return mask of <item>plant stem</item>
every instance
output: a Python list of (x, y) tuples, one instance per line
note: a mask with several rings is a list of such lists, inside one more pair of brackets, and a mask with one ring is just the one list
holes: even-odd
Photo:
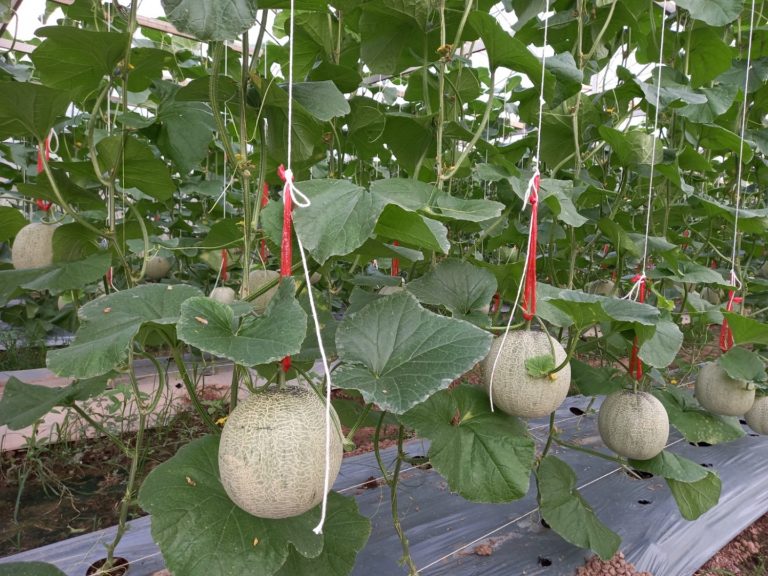
[(124, 454), (129, 455), (129, 450), (126, 444), (118, 437), (109, 431), (99, 422), (93, 418), (84, 410), (73, 402), (69, 407), (73, 410), (90, 425), (95, 428), (98, 432), (106, 437), (121, 450)]
[(549, 432), (546, 444), (542, 452), (541, 459), (542, 460), (546, 457), (549, 451), (554, 440), (556, 430), (555, 423), (555, 413), (554, 411), (550, 414), (549, 421)]
[(560, 446), (610, 461), (614, 462), (623, 466), (627, 466), (624, 460), (617, 457), (613, 457), (597, 451), (574, 444), (563, 441), (555, 437), (554, 442)]
[(347, 434), (345, 440), (352, 443), (354, 435), (365, 420), (373, 406), (373, 403), (369, 403), (365, 405), (363, 410), (352, 427)]
[(419, 572), (410, 554), (409, 543), (405, 533), (400, 522), (398, 510), (397, 485), (402, 464), (402, 448), (404, 437), (404, 426), (400, 424), (398, 434), (398, 456), (395, 463), (395, 467), (390, 480), (388, 482), (390, 490), (391, 510), (394, 528), (400, 540), (403, 553), (400, 563), (405, 563), (409, 570), (409, 576), (418, 576)]

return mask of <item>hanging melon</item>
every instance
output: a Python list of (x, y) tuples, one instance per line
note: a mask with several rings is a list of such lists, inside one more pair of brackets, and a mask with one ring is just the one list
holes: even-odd
[[(257, 269), (250, 272), (248, 281), (249, 291), (252, 295), (265, 285), (279, 278), (280, 274), (276, 271), (270, 270)], [(267, 306), (278, 290), (278, 284), (274, 286), (253, 300), (251, 304), (255, 311), (260, 314), (266, 310)]]
[(169, 273), (172, 267), (172, 260), (163, 256), (156, 254), (148, 259), (146, 264), (145, 275), (145, 279), (156, 281), (166, 277)]
[[(323, 498), (325, 466), (325, 405), (312, 390), (295, 387), (288, 387), (280, 390), (270, 389), (263, 393), (254, 394), (238, 405), (228, 418), (222, 432), (218, 456), (221, 481), (226, 492), (236, 505), (257, 517), (270, 518), (284, 518), (299, 515), (316, 506)], [(330, 484), (332, 485), (340, 469), (342, 458), (342, 438), (336, 413), (331, 410), (331, 432)]]
[(660, 453), (666, 445), (669, 434), (669, 422), (667, 413), (660, 401), (647, 392), (619, 391), (607, 396), (599, 410), (598, 419), (598, 430), (605, 445), (619, 455), (629, 458), (641, 460), (651, 459)]
[(386, 296), (398, 293), (403, 291), (405, 287), (399, 286), (385, 286), (378, 290), (378, 294), (381, 296)]
[(586, 288), (586, 292), (592, 294), (603, 296), (611, 296), (614, 292), (615, 288), (615, 284), (612, 280), (606, 279), (598, 279), (588, 284)]
[(39, 222), (25, 225), (17, 234), (12, 245), (12, 263), (14, 268), (18, 270), (46, 267), (53, 265), (53, 236), (58, 225)]
[(529, 418), (534, 418), (546, 416), (558, 408), (567, 396), (571, 381), (570, 364), (550, 376), (534, 377), (529, 374), (526, 365), (526, 360), (536, 357), (554, 354), (554, 363), (559, 366), (566, 359), (566, 352), (559, 343), (543, 332), (525, 331), (513, 331), (509, 332), (502, 348), (502, 336), (495, 339), (487, 356), (482, 362), (483, 377), (484, 386), (487, 391), (491, 389), (490, 382), (494, 362), (498, 354), (498, 360), (493, 378), (492, 395), (494, 405), (511, 415)]
[(700, 293), (700, 297), (704, 300), (713, 305), (717, 306), (721, 304), (721, 300), (719, 292), (715, 289), (705, 286)]
[(703, 365), (697, 376), (694, 391), (695, 397), (705, 409), (715, 414), (727, 416), (743, 416), (753, 406), (755, 399), (755, 390), (746, 381), (733, 379), (715, 361)]
[(235, 301), (236, 296), (235, 292), (232, 288), (219, 286), (213, 289), (210, 294), (209, 297), (214, 300), (223, 304), (230, 305)]
[(765, 435), (768, 434), (768, 396), (761, 396), (756, 398), (752, 406), (745, 416), (746, 421), (750, 428), (756, 432), (756, 433)]

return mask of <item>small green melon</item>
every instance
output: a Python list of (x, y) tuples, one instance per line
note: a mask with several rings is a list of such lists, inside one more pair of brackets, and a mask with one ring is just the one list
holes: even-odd
[(745, 418), (750, 428), (756, 432), (764, 435), (768, 434), (768, 396), (761, 396), (756, 398), (753, 405), (747, 413), (746, 412)]
[(154, 255), (147, 260), (145, 272), (145, 279), (156, 281), (166, 277), (172, 268), (172, 260), (160, 255)]
[(58, 225), (39, 222), (25, 225), (17, 234), (12, 245), (12, 264), (16, 270), (46, 267), (53, 265), (53, 236)]
[(715, 361), (703, 365), (697, 376), (694, 389), (694, 395), (701, 405), (707, 410), (715, 414), (727, 416), (743, 416), (752, 406), (755, 400), (755, 389), (749, 389), (745, 381), (733, 379)]
[(669, 422), (667, 413), (660, 401), (647, 392), (617, 391), (607, 396), (600, 408), (598, 416), (598, 430), (606, 446), (621, 456), (641, 460), (651, 459), (660, 453), (667, 444), (669, 433)]
[(232, 288), (219, 286), (213, 289), (210, 294), (209, 297), (214, 300), (223, 304), (227, 305), (231, 305), (235, 300), (236, 296), (235, 292)]
[[(263, 286), (279, 278), (280, 274), (276, 271), (270, 270), (257, 269), (250, 272), (248, 281), (249, 291), (252, 295)], [(276, 293), (278, 289), (277, 284), (252, 301), (252, 306), (256, 312), (260, 314), (265, 311), (269, 303)]]
[[(218, 458), (221, 481), (226, 492), (236, 505), (257, 517), (278, 519), (299, 515), (320, 504), (324, 494), (325, 462), (325, 405), (313, 391), (297, 387), (288, 387), (280, 390), (272, 389), (253, 395), (238, 405), (228, 418), (222, 432)], [(330, 486), (334, 482), (340, 469), (343, 452), (341, 435), (336, 414), (332, 409), (330, 476)]]
[(511, 415), (529, 418), (534, 418), (546, 416), (558, 408), (567, 396), (571, 379), (570, 364), (550, 377), (531, 377), (526, 369), (526, 360), (535, 357), (554, 354), (555, 365), (559, 365), (566, 359), (566, 352), (560, 344), (545, 333), (524, 330), (509, 332), (502, 348), (502, 336), (495, 339), (487, 356), (481, 363), (484, 376), (483, 381), (486, 391), (491, 390), (490, 382), (494, 361), (498, 357), (492, 390), (494, 405)]
[(611, 296), (614, 292), (615, 288), (615, 284), (612, 280), (606, 279), (598, 279), (588, 284), (586, 288), (586, 292), (592, 294), (603, 296)]

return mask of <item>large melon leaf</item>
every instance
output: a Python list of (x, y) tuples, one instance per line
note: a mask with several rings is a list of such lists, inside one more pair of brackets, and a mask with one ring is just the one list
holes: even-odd
[(231, 0), (225, 3), (218, 0), (162, 0), (161, 4), (169, 21), (173, 23), (180, 31), (190, 34), (202, 41), (217, 41), (234, 40), (243, 32), (252, 27), (256, 20), (258, 6), (256, 0)]
[(166, 164), (161, 159), (157, 158), (150, 147), (145, 143), (134, 137), (126, 137), (123, 145), (123, 136), (115, 135), (103, 139), (95, 146), (103, 166), (121, 166), (118, 175), (121, 185), (125, 188), (136, 188), (142, 192), (160, 201), (171, 199), (176, 187)]
[(307, 324), (307, 315), (294, 297), (295, 285), (292, 279), (288, 278), (283, 280), (263, 315), (257, 316), (250, 314), (236, 318), (232, 308), (206, 297), (192, 297), (181, 305), (181, 312), (177, 327), (177, 332), (179, 339), (206, 352), (229, 359), (244, 366), (252, 366), (278, 360), (286, 356), (298, 353), (305, 336)]
[(611, 558), (617, 550), (621, 541), (620, 537), (602, 523), (576, 489), (576, 475), (568, 464), (553, 456), (547, 456), (540, 463), (537, 474), (540, 511), (543, 518), (551, 527), (567, 541), (579, 547), (592, 549), (604, 560)]
[(667, 482), (683, 517), (688, 520), (695, 520), (718, 503), (722, 486), (720, 478), (710, 470), (703, 479), (693, 482), (682, 482), (668, 478)]
[(444, 260), (433, 270), (421, 277), (408, 284), (408, 290), (416, 296), (422, 303), (445, 306), (456, 316), (464, 316), (488, 306), (497, 288), (496, 278), (490, 271), (475, 266), (468, 262), (457, 260)]
[(647, 460), (638, 460), (630, 459), (629, 463), (635, 469), (651, 473), (658, 476), (684, 483), (697, 482), (707, 476), (708, 472), (704, 467), (688, 459), (668, 451), (664, 450), (654, 458)]
[(312, 559), (299, 553), (291, 546), (286, 562), (275, 576), (342, 576), (349, 573), (353, 569), (357, 553), (365, 546), (371, 531), (371, 523), (367, 518), (359, 514), (357, 503), (353, 498), (346, 498), (335, 492), (330, 492), (328, 502), (328, 511), (323, 530), (324, 540), (322, 554)]
[(20, 210), (15, 207), (9, 206), (0, 206), (0, 242), (6, 242), (13, 238), (28, 222)]
[(457, 388), (438, 392), (400, 417), (402, 422), (430, 440), (429, 459), (434, 468), (445, 477), (451, 490), (468, 500), (478, 502), (506, 502), (521, 498), (528, 492), (530, 475), (535, 453), (535, 445), (526, 428), (519, 420), (500, 411), (491, 412), (487, 395), (477, 387), (463, 385)]
[(729, 326), (732, 331), (735, 343), (739, 344), (756, 343), (754, 344), (768, 345), (768, 325), (752, 318), (746, 317), (736, 313), (730, 312), (724, 312), (723, 315), (728, 321)]
[(175, 456), (154, 469), (143, 483), (138, 496), (139, 504), (152, 516), (151, 533), (161, 550), (169, 571), (187, 576), (208, 576), (212, 574), (267, 576), (274, 574), (285, 562), (289, 554), (289, 544), (304, 557), (318, 557), (323, 549), (323, 536), (314, 534), (313, 529), (319, 520), (319, 506), (298, 517), (275, 520), (258, 518), (240, 509), (229, 499), (219, 479), (218, 452), (220, 437), (216, 435), (198, 439), (180, 449)]
[(7, 382), (0, 403), (0, 426), (6, 425), (12, 430), (19, 430), (31, 425), (51, 411), (54, 407), (71, 405), (73, 402), (86, 400), (104, 391), (107, 384), (108, 378), (104, 376), (77, 381), (70, 385), (62, 387), (51, 387), (28, 384), (12, 376)]
[(0, 576), (65, 576), (65, 573), (52, 564), (41, 562), (13, 562), (9, 563), (0, 564)]
[(189, 298), (202, 295), (198, 288), (186, 285), (147, 284), (99, 298), (88, 303), (80, 309), (81, 325), (72, 344), (67, 348), (49, 351), (47, 358), (48, 368), (58, 375), (79, 378), (88, 378), (106, 373), (127, 360), (130, 344), (145, 324), (175, 326), (183, 302)]
[(734, 440), (743, 437), (745, 434), (737, 418), (717, 415), (712, 414), (700, 407), (691, 394), (676, 388), (670, 387), (664, 390), (658, 389), (652, 389), (653, 395), (661, 401), (667, 411), (670, 422), (685, 438), (688, 442), (699, 443), (718, 444)]
[(33, 136), (42, 141), (48, 134), (59, 116), (64, 114), (70, 102), (70, 98), (67, 93), (44, 86), (27, 82), (0, 82), (0, 141), (13, 137), (18, 138)]
[(336, 338), (337, 351), (344, 364), (335, 373), (334, 382), (337, 386), (359, 390), (367, 402), (373, 402), (383, 409), (402, 414), (437, 391), (446, 387), (456, 378), (470, 369), (488, 353), (492, 338), (490, 334), (464, 321), (441, 316), (423, 309), (412, 295), (404, 292), (382, 298), (347, 316), (337, 329)]
[(384, 206), (374, 195), (348, 181), (326, 179), (302, 182), (296, 185), (311, 201), (311, 205), (305, 208), (296, 207), (294, 211), (294, 219), (296, 230), (304, 246), (316, 261), (322, 264), (331, 256), (346, 255), (358, 248), (373, 234), (374, 228)]

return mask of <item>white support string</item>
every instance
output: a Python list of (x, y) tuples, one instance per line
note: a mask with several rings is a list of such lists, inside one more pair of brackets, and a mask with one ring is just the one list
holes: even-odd
[[(307, 263), (304, 249), (298, 232), (296, 236), (307, 288), (311, 313), (325, 374), (326, 395), (325, 404), (325, 450), (324, 489), (321, 510), (321, 516), (317, 526), (312, 530), (316, 534), (322, 534), (327, 512), (328, 493), (330, 489), (331, 411), (331, 392), (332, 386), (331, 373), (327, 356), (323, 345), (320, 321), (316, 310), (311, 283), (311, 278)], [(292, 202), (301, 208), (308, 208), (311, 204), (310, 199), (298, 189), (294, 183), (292, 167), (293, 83), (295, 0), (290, 0), (288, 79), (287, 159), (286, 165), (283, 201), (290, 195)]]
[(737, 248), (738, 232), (738, 227), (740, 211), (741, 190), (743, 169), (743, 156), (745, 140), (746, 120), (748, 113), (748, 90), (751, 62), (751, 54), (753, 38), (755, 7), (755, 0), (752, 0), (751, 5), (746, 64), (745, 77), (743, 91), (743, 97), (742, 112), (740, 130), (740, 141), (736, 185), (733, 242), (731, 258), (730, 285), (738, 291), (741, 289), (741, 283), (738, 278), (736, 272), (738, 252)]
[(660, 105), (661, 79), (663, 65), (663, 61), (665, 37), (665, 29), (666, 11), (662, 5), (661, 34), (659, 52), (659, 58), (656, 67), (657, 70), (654, 121), (653, 125), (650, 170), (647, 201), (646, 208), (646, 216), (642, 265), (642, 269), (640, 274), (635, 279), (632, 287), (624, 299), (636, 300), (639, 294), (640, 288), (646, 280), (648, 253), (648, 249), (653, 201), (653, 188), (654, 174), (656, 159), (656, 146), (658, 138), (659, 111)]
[[(548, 45), (548, 32), (550, 5), (550, 0), (546, 0), (545, 6), (543, 39), (539, 101), (536, 152), (533, 162), (534, 170), (533, 174), (527, 185), (523, 201), (523, 212), (529, 203), (531, 193), (535, 184), (537, 177), (540, 177), (540, 162), (542, 122), (545, 102), (544, 98), (546, 53)], [(523, 268), (518, 288), (498, 351), (494, 359), (489, 380), (489, 397), (491, 412), (495, 411), (493, 396), (493, 388), (498, 362), (511, 328), (516, 310), (519, 304), (526, 278), (528, 255), (531, 250), (536, 250), (536, 246), (532, 246), (531, 237), (531, 227), (537, 225), (532, 219), (529, 228)], [(493, 98), (493, 92), (488, 97)]]

